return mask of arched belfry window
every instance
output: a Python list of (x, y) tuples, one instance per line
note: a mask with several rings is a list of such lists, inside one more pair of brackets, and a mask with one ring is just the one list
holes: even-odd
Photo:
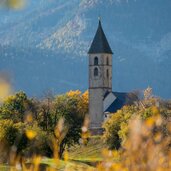
[(98, 57), (95, 57), (94, 60), (94, 65), (98, 65)]
[(109, 58), (107, 56), (106, 63), (108, 66), (109, 64)]
[(106, 74), (107, 78), (109, 78), (109, 71), (108, 68)]
[(94, 71), (94, 75), (95, 77), (98, 76), (98, 68), (95, 68)]

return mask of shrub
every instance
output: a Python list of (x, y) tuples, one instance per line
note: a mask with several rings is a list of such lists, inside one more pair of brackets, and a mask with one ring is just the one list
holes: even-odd
[[(97, 167), (99, 171), (139, 171), (137, 170), (146, 171), (158, 171), (156, 170), (165, 171), (170, 171), (171, 169), (170, 160), (171, 162), (171, 149), (170, 145), (171, 139), (171, 129), (169, 121), (164, 120), (160, 115), (156, 116), (153, 116), (143, 121), (139, 116), (131, 120), (128, 125), (129, 129), (129, 134), (126, 142), (122, 145), (122, 149), (120, 149), (120, 154), (118, 160), (118, 152), (114, 151), (110, 151), (106, 152), (104, 157), (104, 161), (100, 164)], [(168, 136), (165, 136), (161, 128), (164, 123), (168, 129)]]
[(105, 133), (104, 133), (103, 137), (110, 149), (119, 149), (119, 146), (120, 148), (122, 142), (125, 141), (126, 138), (128, 133), (128, 123), (130, 118), (134, 115), (137, 110), (138, 109), (134, 106), (125, 106), (120, 110), (118, 111), (114, 114), (103, 124), (103, 128), (105, 129)]

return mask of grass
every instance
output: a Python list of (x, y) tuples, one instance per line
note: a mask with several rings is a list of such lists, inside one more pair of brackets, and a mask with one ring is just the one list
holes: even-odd
[[(94, 171), (94, 167), (92, 167), (86, 164), (73, 161), (64, 161), (60, 160), (57, 164), (53, 159), (44, 158), (46, 159), (43, 159), (40, 165), (40, 170), (42, 171), (46, 170), (46, 167), (50, 167), (55, 169), (59, 171), (63, 171), (65, 170), (72, 171), (76, 171), (85, 170)], [(10, 171), (11, 168), (12, 170), (12, 168), (6, 165), (0, 165), (0, 171)], [(27, 164), (28, 167), (31, 164)]]
[(66, 170), (73, 171), (85, 170), (90, 169), (88, 170), (93, 171), (96, 169), (92, 166), (96, 166), (95, 165), (103, 160), (102, 151), (102, 149), (106, 148), (106, 146), (103, 142), (100, 136), (92, 136), (89, 141), (87, 145), (76, 145), (69, 149), (68, 154), (69, 152), (69, 160), (67, 161), (59, 161), (58, 165), (56, 167), (53, 159), (49, 159), (47, 158), (43, 159), (41, 163), (44, 164), (45, 164), (58, 169), (60, 171)]
[(61, 160), (56, 164), (54, 160), (52, 159), (50, 159), (46, 158), (48, 159), (43, 159), (41, 163), (42, 164), (44, 164), (56, 169), (59, 171), (67, 170), (70, 171), (84, 170), (88, 170), (89, 169), (91, 171), (95, 170), (94, 169), (94, 167), (92, 167), (84, 163), (82, 163), (74, 161), (65, 161)]
[(10, 169), (11, 168), (7, 165), (4, 165), (0, 164), (0, 171), (9, 171)]
[[(76, 145), (69, 149), (69, 157), (68, 161), (59, 160), (57, 164), (54, 160), (55, 159), (44, 158), (42, 159), (41, 164), (42, 171), (48, 166), (49, 166), (58, 170), (59, 171), (70, 170), (68, 171), (87, 170), (94, 171), (95, 168), (94, 167), (95, 165), (103, 160), (103, 157), (101, 151), (103, 149), (106, 147), (104, 143), (102, 141), (100, 136), (92, 136), (89, 141), (87, 145)], [(0, 171), (9, 171), (10, 169), (10, 167), (6, 165), (0, 165)]]
[(76, 145), (70, 149), (69, 150), (69, 159), (71, 160), (78, 161), (86, 163), (87, 163), (91, 162), (89, 163), (101, 162), (103, 158), (102, 153), (102, 148), (103, 150), (106, 146), (103, 142), (100, 136), (92, 136), (89, 141), (87, 145)]

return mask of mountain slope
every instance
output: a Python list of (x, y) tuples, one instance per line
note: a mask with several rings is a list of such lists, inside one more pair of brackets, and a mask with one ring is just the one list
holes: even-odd
[(171, 26), (170, 17), (171, 13), (170, 9), (171, 5), (171, 0), (104, 0), (74, 0), (70, 1), (64, 0), (52, 1), (39, 0), (35, 1), (31, 0), (27, 7), (20, 12), (0, 10), (0, 70), (6, 70), (12, 73), (13, 83), (16, 90), (22, 89), (31, 95), (41, 95), (46, 89), (53, 89), (55, 93), (60, 93), (72, 89), (79, 89), (84, 90), (88, 88), (88, 79), (87, 52), (96, 30), (97, 26), (97, 19), (99, 15), (102, 17), (102, 22), (104, 30), (114, 53), (113, 62), (113, 87), (115, 91), (130, 91), (134, 89), (143, 89), (149, 86), (153, 87), (155, 94), (159, 95), (165, 98), (170, 98), (171, 87), (169, 86), (171, 83), (170, 73), (171, 59)]

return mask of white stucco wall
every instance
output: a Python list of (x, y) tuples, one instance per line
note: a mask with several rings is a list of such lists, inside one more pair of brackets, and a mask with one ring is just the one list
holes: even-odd
[(116, 100), (116, 98), (112, 92), (111, 93), (110, 92), (104, 100), (103, 103), (103, 112), (107, 110), (106, 109)]

